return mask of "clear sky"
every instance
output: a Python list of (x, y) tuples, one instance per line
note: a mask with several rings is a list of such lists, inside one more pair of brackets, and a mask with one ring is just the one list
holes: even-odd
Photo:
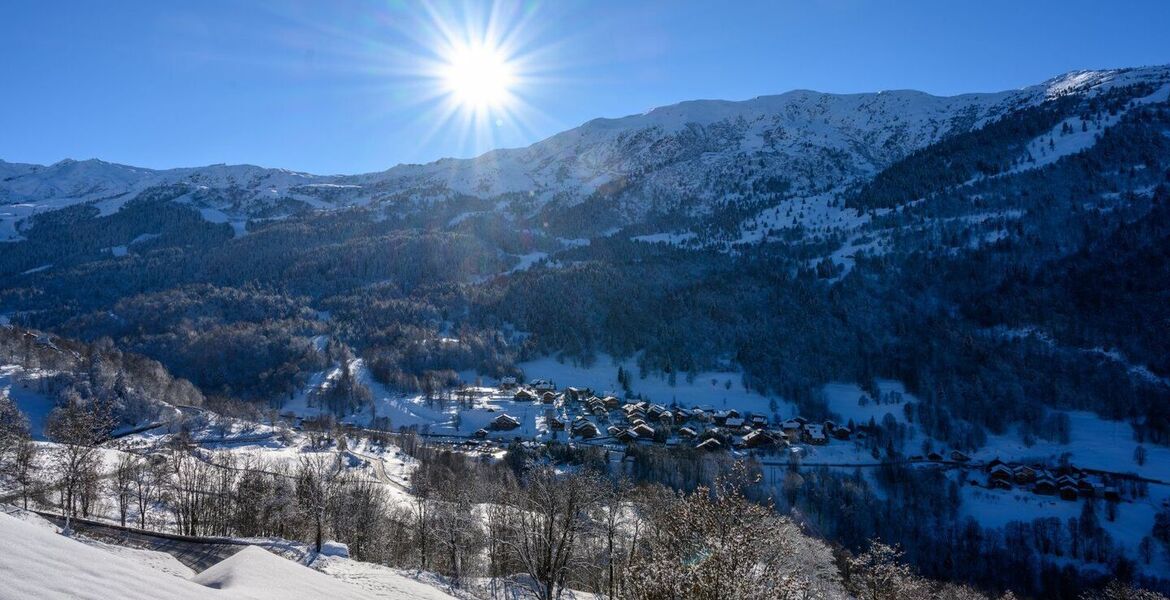
[[(447, 156), (471, 156), (492, 147), (523, 146), (598, 116), (617, 117), (684, 100), (700, 98), (743, 99), (801, 88), (838, 93), (910, 88), (941, 94), (1018, 88), (1069, 70), (1170, 63), (1170, 1), (884, 1), (874, 0), (738, 1), (532, 0), (495, 2), (332, 1), (124, 0), (119, 2), (6, 0), (0, 16), (0, 160), (49, 163), (65, 158), (94, 158), (155, 168), (223, 163), (246, 163), (323, 173), (355, 173), (381, 170), (402, 162), (425, 162)], [(489, 103), (484, 96), (502, 89), (508, 99)], [(459, 83), (452, 83), (451, 68), (462, 69)]]

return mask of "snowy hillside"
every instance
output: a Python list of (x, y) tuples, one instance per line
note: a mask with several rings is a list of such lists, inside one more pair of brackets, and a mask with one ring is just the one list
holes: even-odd
[[(57, 528), (45, 521), (18, 511), (16, 516), (0, 513), (0, 535), (9, 549), (0, 554), (0, 600), (13, 600), (29, 598), (56, 599), (214, 599), (282, 600), (328, 598), (372, 599), (377, 598), (423, 598), (435, 600), (452, 597), (434, 588), (387, 572), (372, 565), (365, 565), (384, 585), (362, 586), (362, 564), (344, 559), (331, 559), (331, 565), (348, 564), (347, 573), (356, 583), (350, 583), (280, 557), (258, 547), (248, 546), (233, 556), (192, 577), (186, 578), (182, 568), (168, 555), (142, 550), (134, 551), (70, 538), (59, 534)], [(146, 555), (157, 555), (158, 560), (147, 560)]]
[[(707, 100), (685, 102), (618, 119), (597, 119), (524, 148), (496, 150), (473, 159), (445, 159), (424, 165), (400, 165), (383, 172), (350, 176), (323, 176), (243, 165), (151, 170), (93, 160), (65, 160), (46, 166), (0, 162), (0, 240), (20, 240), (21, 222), (33, 215), (81, 203), (95, 203), (102, 215), (114, 212), (147, 188), (180, 185), (190, 189), (181, 201), (194, 204), (210, 222), (233, 222), (240, 234), (247, 218), (276, 218), (297, 208), (324, 209), (380, 202), (397, 211), (404, 200), (425, 205), (462, 196), (503, 200), (496, 205), (524, 215), (572, 207), (597, 197), (613, 199), (612, 212), (619, 225), (637, 222), (651, 213), (677, 211), (698, 216), (744, 200), (751, 192), (771, 194), (770, 206), (752, 207), (756, 214), (791, 198), (814, 198), (814, 209), (828, 205), (835, 190), (868, 177), (908, 154), (953, 134), (976, 128), (1008, 112), (1070, 93), (1096, 93), (1119, 85), (1170, 80), (1167, 66), (1142, 69), (1074, 72), (1021, 90), (942, 97), (906, 90), (840, 95), (801, 90), (738, 102)], [(839, 211), (820, 225), (852, 222), (856, 216)]]

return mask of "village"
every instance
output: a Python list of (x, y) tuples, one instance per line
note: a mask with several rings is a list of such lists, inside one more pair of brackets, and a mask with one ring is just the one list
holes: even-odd
[[(560, 441), (605, 446), (617, 452), (632, 445), (654, 445), (711, 452), (725, 451), (752, 457), (765, 466), (786, 467), (804, 461), (805, 466), (876, 467), (881, 462), (834, 462), (830, 464), (808, 460), (811, 449), (850, 442), (859, 448), (869, 435), (872, 424), (840, 424), (830, 420), (815, 422), (797, 415), (783, 420), (761, 413), (704, 405), (684, 406), (655, 403), (637, 398), (619, 399), (619, 393), (608, 391), (599, 394), (584, 386), (560, 389), (550, 380), (536, 379), (525, 385), (505, 376), (494, 393), (496, 398), (507, 397), (511, 402), (494, 411), (487, 423), (461, 443), (466, 449), (512, 442)], [(1111, 502), (1129, 501), (1143, 496), (1144, 481), (1132, 475), (1080, 468), (1067, 462), (1053, 465), (1004, 461), (997, 458), (980, 461), (959, 450), (925, 452), (906, 456), (900, 461), (926, 468), (959, 469), (963, 484), (988, 490), (1021, 491), (1068, 501), (1096, 499)], [(536, 409), (535, 431), (522, 430), (522, 419), (508, 412), (508, 406)]]
[[(598, 396), (588, 388), (569, 387), (559, 392), (549, 380), (538, 379), (525, 386), (518, 385), (513, 378), (504, 377), (499, 388), (513, 393), (512, 400), (517, 403), (534, 404), (546, 406), (539, 421), (552, 440), (562, 431), (569, 438), (614, 442), (620, 444), (649, 443), (676, 446), (688, 446), (707, 451), (732, 450), (778, 450), (798, 444), (825, 445), (832, 439), (847, 441), (855, 435), (850, 428), (829, 421), (814, 423), (799, 416), (775, 424), (763, 413), (741, 412), (735, 408), (717, 409), (712, 406), (667, 406), (643, 400), (622, 401), (611, 391)], [(507, 439), (507, 433), (522, 427), (520, 419), (505, 412), (494, 417), (487, 426), (476, 431), (473, 436), (480, 439)]]

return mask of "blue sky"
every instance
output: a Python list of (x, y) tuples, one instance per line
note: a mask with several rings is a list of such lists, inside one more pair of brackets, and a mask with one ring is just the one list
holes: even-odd
[[(0, 160), (49, 163), (65, 158), (94, 158), (155, 168), (222, 163), (247, 163), (324, 173), (354, 173), (381, 170), (402, 162), (425, 162), (447, 156), (470, 156), (493, 147), (525, 145), (595, 117), (616, 117), (695, 98), (743, 99), (801, 88), (840, 93), (909, 88), (944, 94), (1017, 88), (1069, 70), (1170, 63), (1170, 2), (911, 1), (813, 0), (803, 2), (540, 0), (495, 3), (338, 0), (332, 2), (183, 0), (68, 2), (11, 0), (5, 3), (0, 31), (4, 86), (0, 89)], [(512, 92), (521, 100), (469, 129), (459, 107), (452, 113), (427, 65), (443, 62), (440, 32), (481, 35), (490, 20), (512, 58), (519, 82)]]

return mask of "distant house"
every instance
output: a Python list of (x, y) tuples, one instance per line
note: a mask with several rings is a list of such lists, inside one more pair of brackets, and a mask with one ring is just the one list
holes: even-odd
[(926, 459), (933, 462), (940, 462), (944, 459), (941, 453), (935, 452), (930, 452), (926, 455)]
[(632, 443), (637, 441), (639, 436), (635, 433), (629, 429), (623, 429), (613, 436), (618, 440), (624, 443)]
[(748, 448), (759, 448), (773, 445), (777, 442), (766, 430), (756, 429), (750, 432), (743, 437), (744, 446)]
[(513, 376), (505, 376), (501, 378), (498, 387), (503, 390), (507, 390), (515, 388), (517, 384), (517, 379)]
[(603, 403), (606, 408), (611, 409), (615, 409), (619, 406), (620, 402), (616, 397), (611, 395), (603, 398)]
[(801, 435), (801, 432), (803, 428), (803, 424), (794, 419), (790, 419), (781, 424), (781, 428), (790, 440), (798, 439)]
[(692, 439), (697, 437), (698, 433), (693, 429), (689, 427), (683, 427), (679, 429), (678, 434), (681, 438), (686, 439)]
[(487, 437), (489, 433), (487, 429), (482, 429), (475, 431), (473, 435), (477, 438), (483, 439)]
[[(738, 410), (732, 409), (727, 410), (723, 410), (715, 412), (714, 417), (715, 422), (722, 425), (729, 419), (740, 419), (741, 415)], [(742, 424), (742, 419), (740, 423)]]
[(804, 429), (803, 436), (803, 440), (807, 443), (817, 445), (828, 444), (828, 439), (821, 425), (811, 424), (807, 424)]
[(532, 402), (537, 399), (536, 395), (529, 391), (525, 389), (519, 389), (514, 395), (513, 399), (517, 402)]
[(552, 430), (564, 430), (566, 426), (565, 422), (559, 418), (551, 417), (546, 420), (548, 427)]
[(555, 391), (556, 387), (551, 381), (544, 379), (535, 379), (530, 382), (531, 387), (538, 392)]
[(551, 404), (555, 402), (557, 396), (554, 392), (550, 391), (546, 391), (541, 395), (541, 399), (544, 404)]
[(507, 414), (501, 414), (491, 421), (491, 428), (497, 430), (511, 430), (520, 427), (521, 423), (518, 419)]
[(1054, 495), (1060, 490), (1054, 480), (1048, 477), (1042, 477), (1038, 479), (1033, 487), (1033, 492), (1042, 495)]
[(569, 387), (565, 389), (564, 394), (567, 401), (584, 401), (588, 395), (588, 391), (584, 389), (573, 387)]
[(971, 457), (957, 450), (953, 450), (950, 454), (951, 460), (958, 462), (969, 462), (971, 459)]
[(737, 417), (729, 417), (725, 419), (723, 425), (726, 427), (733, 430), (742, 428), (745, 422), (744, 419)]
[(1012, 490), (1012, 484), (1010, 479), (989, 479), (988, 484), (988, 488), (995, 489)]
[(1037, 478), (1037, 473), (1035, 469), (1026, 465), (1018, 465), (1013, 469), (1015, 482), (1019, 484), (1024, 484), (1034, 482)]
[(1005, 464), (1001, 463), (991, 468), (989, 472), (989, 488), (993, 482), (1003, 482), (1008, 484), (1008, 489), (1010, 489), (1012, 483), (1015, 479), (1015, 475), (1012, 469)]
[(644, 438), (651, 439), (655, 436), (656, 430), (652, 427), (644, 423), (633, 426), (632, 431), (640, 438)]
[(696, 448), (709, 451), (713, 451), (720, 450), (722, 446), (718, 439), (712, 438), (708, 438), (697, 444)]
[(1063, 500), (1074, 501), (1078, 498), (1079, 494), (1077, 487), (1070, 485), (1061, 485), (1059, 489), (1059, 497)]
[(572, 429), (573, 435), (585, 438), (592, 438), (599, 435), (599, 431), (595, 424), (588, 420), (583, 418), (579, 418), (573, 422)]
[(846, 441), (850, 439), (852, 435), (852, 430), (848, 427), (843, 426), (839, 426), (832, 430), (833, 437), (839, 440)]

